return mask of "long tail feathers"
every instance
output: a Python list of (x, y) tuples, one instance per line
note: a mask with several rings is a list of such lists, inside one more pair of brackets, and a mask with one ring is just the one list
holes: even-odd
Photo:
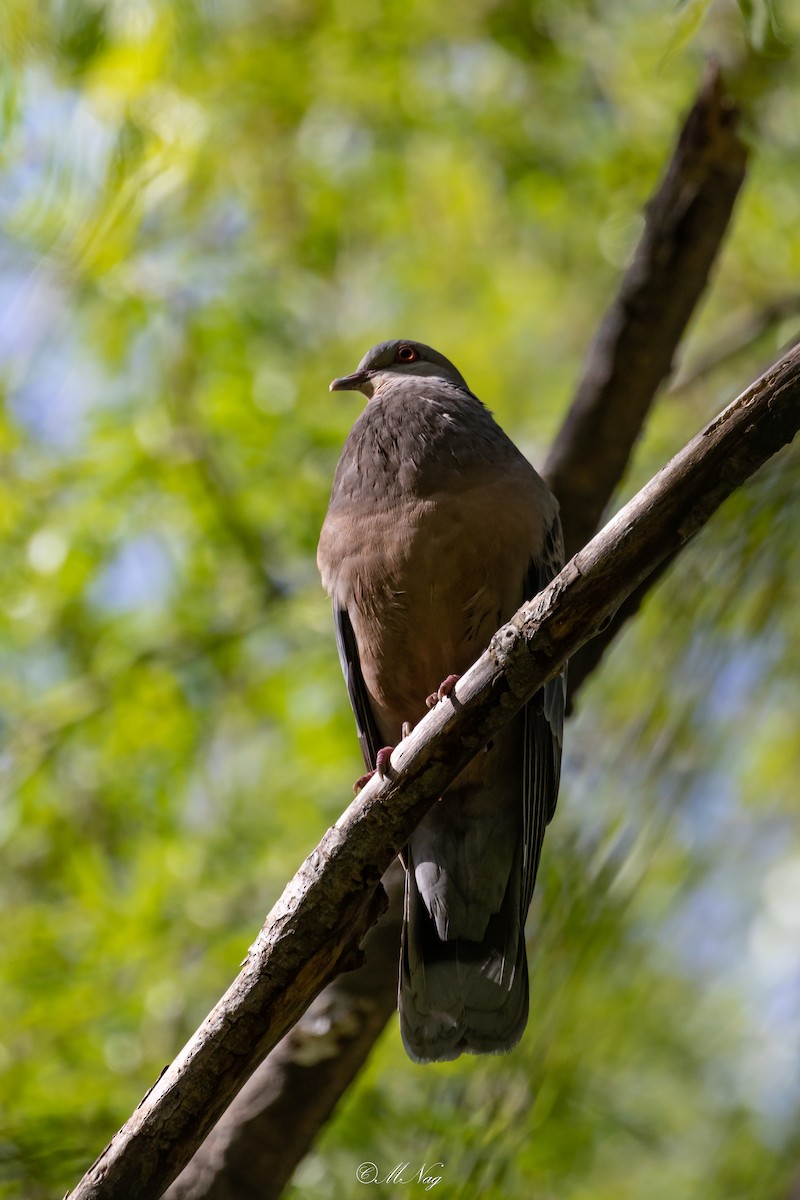
[(524, 934), (520, 918), (518, 888), (510, 884), (500, 910), (491, 917), (480, 942), (458, 937), (448, 941), (441, 940), (417, 887), (412, 869), (406, 873), (405, 911), (398, 1006), (403, 1043), (410, 1057), (417, 1062), (448, 1061), (463, 1053), (499, 1053), (511, 1050), (521, 1038), (528, 1017), (528, 979)]

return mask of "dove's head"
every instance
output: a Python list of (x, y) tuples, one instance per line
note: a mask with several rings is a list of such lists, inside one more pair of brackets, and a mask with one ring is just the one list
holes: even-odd
[(329, 390), (360, 391), (369, 399), (379, 390), (409, 377), (442, 379), (464, 390), (469, 390), (465, 381), (455, 366), (445, 357), (427, 345), (406, 339), (384, 341), (373, 347), (364, 357), (353, 374), (332, 380)]

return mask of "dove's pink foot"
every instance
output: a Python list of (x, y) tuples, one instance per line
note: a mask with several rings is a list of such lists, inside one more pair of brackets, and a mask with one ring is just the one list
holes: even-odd
[(442, 682), (436, 692), (431, 693), (426, 699), (426, 706), (431, 709), (441, 700), (449, 696), (460, 678), (459, 674), (450, 674)]
[(376, 759), (376, 768), (366, 773), (357, 779), (353, 786), (354, 793), (357, 793), (377, 774), (381, 780), (385, 778), (386, 774), (394, 747), (383, 747), (377, 752)]

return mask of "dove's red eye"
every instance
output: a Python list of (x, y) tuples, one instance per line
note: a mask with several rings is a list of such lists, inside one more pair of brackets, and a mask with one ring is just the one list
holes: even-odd
[(403, 363), (411, 363), (417, 361), (419, 356), (414, 347), (405, 343), (399, 347), (396, 353), (396, 361)]

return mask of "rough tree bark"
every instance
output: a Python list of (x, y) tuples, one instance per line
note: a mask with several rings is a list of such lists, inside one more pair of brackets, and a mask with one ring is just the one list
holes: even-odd
[[(574, 400), (543, 472), (560, 501), (567, 544), (576, 549), (594, 532), (624, 472), (657, 390), (669, 371), (686, 324), (703, 291), (725, 235), (746, 168), (747, 151), (737, 134), (738, 112), (725, 91), (718, 69), (711, 65), (686, 119), (664, 176), (647, 207), (645, 231), (630, 266), (590, 348)], [(370, 1049), (396, 1008), (396, 967), (399, 950), (397, 922), (382, 920), (370, 933), (362, 972), (337, 977), (319, 1000), (329, 1017), (321, 1021), (311, 1010), (259, 1068), (168, 1192), (168, 1200), (238, 1200), (249, 1191), (263, 1200), (278, 1197), (338, 1100), (359, 1072)], [(610, 626), (573, 658), (570, 670), (570, 701), (625, 621), (638, 609), (652, 576), (619, 612)], [(384, 881), (395, 909), (400, 903), (401, 879)], [(604, 465), (599, 464), (598, 444), (611, 449)], [(382, 962), (394, 963), (388, 980), (379, 973)], [(365, 986), (353, 997), (352, 988), (363, 973)], [(308, 1049), (319, 1038), (318, 1054)]]
[(379, 881), (425, 813), (468, 762), (579, 647), (606, 627), (628, 595), (663, 561), (686, 543), (731, 493), (794, 436), (800, 426), (800, 348), (795, 348), (702, 430), (564, 568), (553, 582), (496, 633), (488, 649), (461, 679), (451, 697), (437, 705), (394, 751), (386, 779), (375, 776), (326, 834), (286, 888), (250, 950), (239, 976), (72, 1193), (73, 1200), (120, 1200), (161, 1196), (257, 1065), (293, 1025), (332, 976), (359, 963), (361, 941), (386, 902)]

